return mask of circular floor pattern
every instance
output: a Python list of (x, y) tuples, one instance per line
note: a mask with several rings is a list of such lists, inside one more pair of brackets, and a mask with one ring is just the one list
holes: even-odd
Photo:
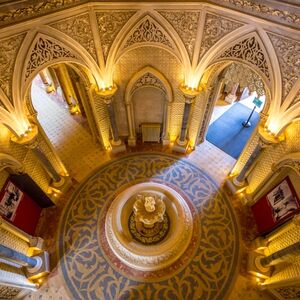
[[(152, 300), (161, 299), (200, 299), (204, 300), (223, 299), (230, 288), (237, 266), (239, 251), (239, 234), (236, 219), (231, 205), (226, 197), (220, 193), (214, 181), (203, 171), (184, 159), (179, 159), (173, 156), (157, 153), (140, 153), (114, 160), (102, 166), (82, 184), (68, 204), (62, 217), (59, 233), (59, 245), (58, 250), (61, 261), (61, 269), (65, 280), (73, 299), (142, 299)], [(104, 224), (105, 212), (117, 195), (124, 189), (137, 183), (154, 181), (171, 187), (183, 195), (193, 211), (195, 227), (191, 244), (184, 255), (172, 265), (151, 275), (141, 271), (130, 273), (126, 266), (113, 258), (105, 248), (101, 233)]]

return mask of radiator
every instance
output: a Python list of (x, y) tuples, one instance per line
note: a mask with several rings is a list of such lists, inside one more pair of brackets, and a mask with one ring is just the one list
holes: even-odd
[(161, 124), (159, 123), (143, 123), (141, 124), (142, 132), (142, 141), (145, 142), (160, 142), (160, 138)]

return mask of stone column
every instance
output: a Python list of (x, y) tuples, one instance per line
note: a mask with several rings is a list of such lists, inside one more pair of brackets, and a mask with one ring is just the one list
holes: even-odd
[(226, 186), (228, 187), (232, 194), (237, 194), (235, 193), (240, 192), (243, 190), (247, 187), (246, 178), (250, 169), (261, 154), (265, 148), (272, 144), (276, 143), (280, 142), (279, 141), (276, 137), (272, 136), (265, 132), (261, 125), (259, 125), (258, 132), (259, 136), (259, 140), (258, 143), (248, 159), (242, 169), (237, 176), (234, 177), (229, 180), (226, 180)]
[(190, 117), (192, 105), (196, 97), (199, 93), (200, 92), (196, 89), (191, 89), (185, 86), (180, 86), (180, 90), (182, 91), (185, 101), (184, 109), (181, 128), (180, 134), (176, 142), (173, 147), (173, 151), (181, 152), (185, 153), (187, 149), (188, 145), (187, 134), (188, 124)]
[(47, 73), (47, 69), (43, 69), (43, 70), (39, 72), (39, 75), (42, 81), (46, 87), (46, 92), (49, 93), (53, 92), (54, 91), (54, 87)]
[(127, 103), (127, 102), (125, 103), (126, 107), (127, 116), (128, 124), (129, 134), (128, 141), (128, 145), (131, 146), (136, 146), (136, 139), (135, 126), (133, 123), (133, 114), (132, 107), (131, 103)]
[(73, 114), (77, 112), (78, 110), (78, 103), (74, 89), (66, 66), (64, 64), (60, 64), (55, 67), (56, 69), (56, 74), (60, 83), (65, 100), (67, 102), (69, 109), (70, 113)]
[(51, 78), (54, 89), (57, 90), (57, 89), (60, 85), (58, 79), (55, 69), (55, 68), (52, 67), (48, 67), (48, 71)]
[(18, 265), (26, 268), (26, 274), (29, 279), (34, 277), (47, 275), (50, 271), (49, 266), (49, 257), (48, 252), (44, 251), (35, 256), (31, 257), (28, 256), (15, 250), (10, 248), (3, 245), (0, 245), (0, 257), (3, 259)]
[(124, 143), (122, 143), (121, 139), (120, 139), (118, 130), (116, 120), (115, 114), (113, 106), (113, 99), (117, 89), (116, 85), (112, 87), (107, 89), (103, 89), (99, 91), (97, 91), (97, 94), (101, 96), (107, 107), (112, 135), (112, 139), (110, 142), (112, 148), (112, 152), (115, 153), (121, 152), (126, 150), (126, 147)]
[(53, 181), (53, 186), (56, 188), (63, 188), (61, 187), (65, 184), (65, 180), (64, 177), (59, 174), (53, 166), (49, 160), (40, 146), (38, 140), (38, 129), (36, 125), (32, 123), (31, 127), (31, 131), (25, 134), (21, 137), (12, 136), (11, 140), (16, 143), (22, 145), (31, 150), (38, 159), (41, 164), (46, 172), (47, 172), (52, 179)]
[(300, 254), (300, 242), (297, 242), (293, 244), (272, 254), (261, 259), (261, 264), (263, 267), (267, 267), (278, 264), (278, 263), (291, 260), (296, 257)]
[(169, 128), (170, 121), (171, 107), (171, 103), (169, 101), (165, 101), (164, 114), (164, 125), (162, 137), (162, 141), (163, 145), (168, 145), (170, 143)]
[(36, 267), (38, 263), (37, 259), (33, 257), (29, 257), (17, 251), (7, 247), (3, 245), (0, 245), (0, 257), (17, 264), (21, 266), (32, 268)]

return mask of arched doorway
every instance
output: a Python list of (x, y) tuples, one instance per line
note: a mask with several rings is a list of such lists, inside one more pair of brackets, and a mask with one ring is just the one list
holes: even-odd
[[(85, 87), (87, 84), (87, 80), (77, 68), (70, 64), (64, 63), (49, 66), (41, 71), (32, 80), (28, 104), (29, 109), (32, 113), (36, 113), (36, 117), (39, 124), (42, 129), (42, 133), (47, 136), (59, 157), (72, 177), (79, 181), (93, 168), (96, 166), (98, 161), (97, 156), (101, 151), (93, 138), (93, 131), (91, 119), (87, 117), (89, 113), (89, 99)], [(81, 160), (76, 159), (80, 153)]]
[(266, 96), (268, 92), (266, 88), (263, 80), (258, 74), (245, 64), (237, 62), (228, 62), (220, 67), (217, 66), (209, 71), (210, 75), (207, 84), (210, 89), (206, 110), (207, 115), (206, 119), (207, 123), (207, 129), (204, 135), (205, 139), (233, 158), (238, 159), (251, 135), (252, 135), (261, 119), (261, 115), (266, 111), (268, 105), (265, 105), (267, 100)]

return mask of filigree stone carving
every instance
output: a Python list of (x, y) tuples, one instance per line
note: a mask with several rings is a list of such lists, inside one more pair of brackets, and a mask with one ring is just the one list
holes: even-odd
[(300, 89), (292, 101), (289, 106), (289, 108), (296, 104), (300, 102)]
[(296, 159), (288, 158), (290, 159), (285, 159), (276, 164), (272, 166), (272, 170), (275, 171), (277, 171), (283, 168), (287, 167), (293, 169), (300, 177), (300, 159)]
[(100, 39), (103, 51), (104, 58), (106, 59), (108, 55), (111, 46), (117, 35), (130, 18), (134, 15), (136, 11), (130, 10), (132, 11), (99, 12), (96, 13), (97, 20)]
[(281, 70), (282, 78), (282, 99), (284, 99), (292, 88), (296, 81), (300, 76), (300, 42), (282, 37), (274, 34), (269, 34), (269, 36), (275, 49), (279, 62)]
[(190, 59), (192, 59), (193, 52), (196, 38), (200, 13), (199, 12), (181, 11), (159, 11), (159, 13), (167, 19), (175, 29), (182, 40), (186, 48), (189, 55)]
[(20, 288), (11, 287), (7, 286), (0, 286), (0, 299), (11, 299), (15, 297), (21, 290)]
[(295, 299), (295, 300), (300, 298), (300, 286), (290, 286), (288, 287), (275, 288), (274, 290), (283, 298), (286, 299)]
[(75, 55), (71, 53), (71, 51), (53, 41), (53, 40), (47, 38), (41, 37), (39, 37), (34, 46), (30, 55), (30, 59), (27, 64), (25, 76), (25, 78), (28, 78), (33, 71), (37, 68), (46, 63), (50, 61), (53, 61), (59, 58), (65, 57), (66, 58), (75, 58)]
[(166, 90), (164, 85), (157, 77), (152, 74), (148, 72), (146, 73), (136, 81), (131, 91), (131, 93), (133, 93), (139, 88), (143, 86), (150, 86), (155, 87), (161, 90), (166, 94)]
[(140, 24), (138, 26), (130, 35), (125, 44), (124, 48), (126, 48), (136, 43), (148, 43), (146, 42), (158, 43), (173, 49), (172, 43), (171, 43), (169, 39), (164, 32), (157, 23), (153, 20), (149, 18), (147, 18)]
[[(7, 11), (4, 11), (0, 12), (0, 25), (4, 25), (25, 19), (42, 15), (51, 12), (67, 8), (75, 5), (81, 2), (88, 2), (83, 0), (63, 0), (59, 1), (55, 0), (42, 0), (30, 1), (22, 1), (22, 5), (18, 5), (21, 3), (16, 3), (14, 8), (14, 4), (10, 4)], [(24, 2), (28, 2), (25, 5)]]
[(223, 37), (229, 33), (242, 26), (244, 24), (237, 22), (233, 21), (219, 16), (207, 13), (206, 16), (204, 27), (203, 36), (200, 49), (200, 53), (199, 57), (201, 58), (213, 45)]
[(270, 76), (267, 62), (262, 49), (259, 43), (254, 36), (249, 38), (245, 39), (233, 46), (228, 49), (219, 56), (219, 58), (237, 58), (248, 62), (254, 65), (260, 69), (265, 75), (269, 80)]
[(225, 73), (224, 77), (225, 83), (230, 82), (235, 83), (239, 83), (240, 88), (248, 87), (250, 91), (256, 91), (259, 96), (265, 94), (264, 84), (263, 81), (258, 74), (253, 71), (248, 67), (242, 64), (238, 63), (233, 63), (228, 67), (226, 68), (224, 73)]
[(3, 40), (0, 41), (0, 86), (9, 98), (11, 98), (11, 91), (14, 66), (14, 65), (18, 51), (23, 40), (25, 35), (24, 34), (20, 35), (19, 35)]
[(88, 14), (84, 14), (84, 15), (74, 17), (55, 24), (50, 25), (59, 30), (73, 38), (75, 40), (85, 48), (92, 56), (92, 57), (96, 59), (96, 54), (95, 47), (93, 39), (93, 36), (90, 24), (89, 16)]
[[(300, 16), (292, 11), (285, 10), (273, 7), (267, 4), (263, 4), (262, 1), (246, 0), (210, 0), (214, 3), (219, 3), (223, 5), (231, 7), (239, 10), (246, 11), (250, 13), (255, 15), (257, 14), (266, 18), (274, 19), (275, 18), (281, 22), (286, 23), (293, 24), (299, 27), (300, 23)], [(279, 4), (282, 5), (282, 2)]]

